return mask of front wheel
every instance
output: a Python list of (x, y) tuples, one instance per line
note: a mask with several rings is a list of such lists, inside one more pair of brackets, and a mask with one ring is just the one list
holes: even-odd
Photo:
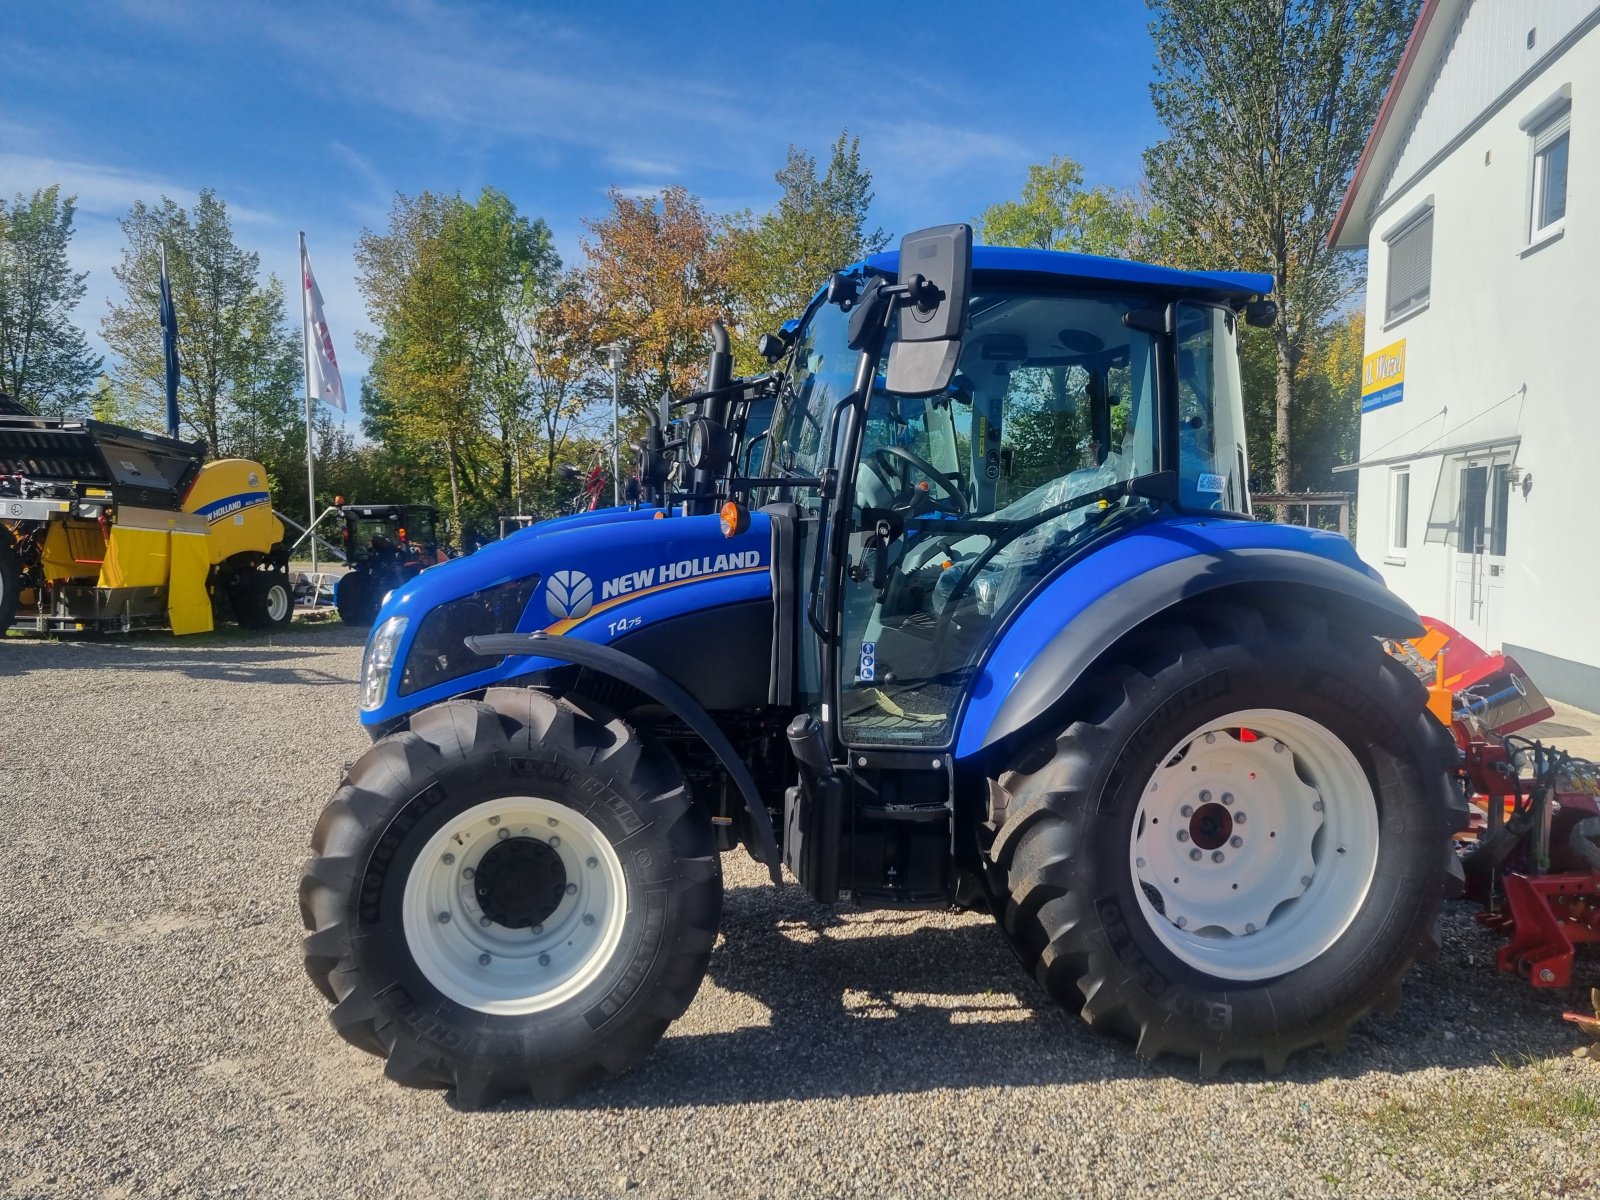
[(472, 1108), (524, 1089), (549, 1102), (638, 1062), (690, 1003), (704, 974), (721, 916), (720, 868), (710, 823), (697, 819), (677, 766), (618, 720), (529, 689), (490, 689), (483, 702), (451, 701), (420, 712), (406, 730), (379, 741), (357, 762), (319, 820), (301, 888), (307, 973), (334, 1006), (332, 1022), (346, 1040), (387, 1058), (387, 1075), (405, 1085), (455, 1087), (461, 1104)]
[(230, 598), (236, 619), (241, 626), (255, 630), (272, 630), (287, 627), (293, 619), (293, 596), (287, 573), (281, 570), (245, 569), (234, 576), (230, 590)]
[(0, 530), (0, 638), (10, 627), (18, 611), (21, 582), (21, 569), (19, 560), (7, 537)]
[(1254, 1059), (1276, 1070), (1298, 1049), (1342, 1046), (1352, 1025), (1375, 1007), (1397, 1002), (1399, 981), (1416, 957), (1435, 948), (1433, 926), (1441, 901), (1459, 888), (1460, 872), (1449, 836), (1464, 823), (1461, 801), (1449, 779), (1451, 740), (1425, 710), (1423, 690), (1368, 637), (1332, 630), (1321, 617), (1293, 608), (1264, 616), (1252, 610), (1217, 607), (1147, 632), (1079, 691), (1090, 711), (993, 782), (985, 855), (1004, 928), (1045, 989), (1096, 1025), (1132, 1036), (1147, 1059), (1166, 1052), (1196, 1058), (1209, 1074), (1231, 1059)]

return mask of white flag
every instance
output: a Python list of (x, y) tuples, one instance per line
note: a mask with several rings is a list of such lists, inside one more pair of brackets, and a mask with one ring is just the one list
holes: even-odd
[(345, 412), (346, 406), (342, 382), (333, 346), (324, 314), (322, 296), (314, 278), (302, 235), (301, 244), (301, 266), (305, 301), (303, 309), (305, 315), (306, 369), (308, 388), (311, 394)]

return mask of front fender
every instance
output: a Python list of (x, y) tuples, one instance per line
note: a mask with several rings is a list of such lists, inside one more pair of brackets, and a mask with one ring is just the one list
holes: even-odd
[(1423, 631), (1415, 611), (1388, 590), (1342, 536), (1294, 527), (1242, 521), (1216, 522), (1171, 521), (1154, 524), (1124, 536), (1072, 564), (1033, 597), (999, 639), (979, 673), (957, 740), (957, 757), (970, 756), (1023, 729), (1046, 712), (1120, 638), (1177, 605), (1201, 595), (1231, 593), (1248, 603), (1292, 596), (1341, 614), (1349, 624), (1380, 637), (1418, 637)]

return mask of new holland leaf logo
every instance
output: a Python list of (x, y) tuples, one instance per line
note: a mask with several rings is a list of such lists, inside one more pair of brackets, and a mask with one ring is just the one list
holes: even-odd
[(546, 590), (547, 609), (554, 618), (580, 618), (590, 611), (594, 598), (594, 590), (590, 578), (580, 571), (557, 571), (549, 577)]

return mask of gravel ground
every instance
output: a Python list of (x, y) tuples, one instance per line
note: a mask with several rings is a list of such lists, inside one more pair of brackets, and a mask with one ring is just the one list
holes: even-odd
[(354, 719), (359, 636), (336, 623), (277, 636), (44, 643), (5, 638), (0, 659), (0, 1194), (8, 1197), (255, 1196), (1038, 1196), (1499, 1196), (1600, 1194), (1600, 1064), (1569, 1057), (1578, 1038), (1557, 1016), (1576, 996), (1537, 992), (1493, 970), (1494, 942), (1460, 905), (1447, 912), (1441, 960), (1415, 970), (1399, 1013), (1365, 1021), (1341, 1060), (1304, 1059), (1278, 1080), (1240, 1069), (1203, 1083), (1186, 1064), (1148, 1065), (1053, 1007), (1021, 973), (986, 916), (825, 911), (767, 885), (742, 853), (728, 857), (724, 933), (696, 1003), (641, 1068), (552, 1111), (511, 1103), (481, 1114), (457, 1111), (446, 1093), (405, 1091), (383, 1079), (379, 1061), (337, 1040), (300, 965), (295, 885), (311, 827), (341, 765), (367, 744)]

